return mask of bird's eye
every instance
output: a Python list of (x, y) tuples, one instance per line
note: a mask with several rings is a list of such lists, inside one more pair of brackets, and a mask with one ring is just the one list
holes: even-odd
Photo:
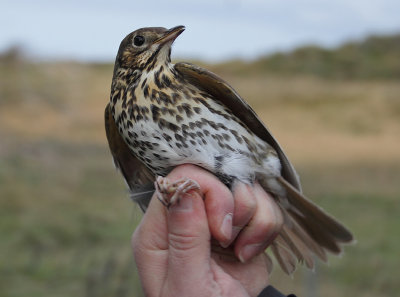
[(139, 35), (138, 35), (134, 37), (134, 45), (136, 46), (140, 46), (144, 44), (145, 40), (145, 38), (143, 36)]

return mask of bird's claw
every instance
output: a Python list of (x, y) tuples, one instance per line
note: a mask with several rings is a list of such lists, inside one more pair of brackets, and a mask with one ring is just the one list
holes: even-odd
[(200, 185), (195, 181), (191, 179), (187, 178), (183, 178), (178, 180), (174, 182), (170, 182), (167, 178), (159, 176), (155, 180), (156, 195), (157, 199), (164, 205), (168, 208), (172, 205), (179, 203), (180, 197), (189, 191), (196, 189), (200, 189)]

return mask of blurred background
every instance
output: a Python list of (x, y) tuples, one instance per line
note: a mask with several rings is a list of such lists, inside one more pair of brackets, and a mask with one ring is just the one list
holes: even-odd
[(398, 279), (400, 241), (399, 237), (400, 223), (400, 17), (400, 2), (395, 0), (349, 1), (263, 1), (259, 0), (147, 1), (53, 1), (1, 0), (0, 6), (0, 209), (0, 296), (13, 296), (143, 296), (130, 250), (130, 237), (142, 214), (128, 198), (122, 179), (113, 167), (103, 128), (103, 110), (108, 101), (114, 60), (120, 42), (125, 35), (139, 27), (184, 25), (188, 28), (177, 40), (173, 50), (173, 59), (191, 61), (208, 68), (225, 78), (251, 104), (286, 150), (301, 176), (305, 193), (324, 208), (344, 222), (355, 234), (357, 244), (347, 247), (342, 258), (331, 257), (328, 265), (320, 264), (314, 274), (299, 268), (293, 278), (284, 276), (278, 268), (272, 273), (272, 283), (286, 294), (293, 292), (301, 296), (396, 296), (400, 290)]

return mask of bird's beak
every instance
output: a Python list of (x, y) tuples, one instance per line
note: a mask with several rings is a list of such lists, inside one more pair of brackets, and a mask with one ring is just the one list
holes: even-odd
[(166, 31), (163, 36), (157, 39), (153, 44), (158, 44), (162, 45), (170, 41), (174, 42), (173, 41), (185, 30), (185, 27), (183, 26), (176, 26)]

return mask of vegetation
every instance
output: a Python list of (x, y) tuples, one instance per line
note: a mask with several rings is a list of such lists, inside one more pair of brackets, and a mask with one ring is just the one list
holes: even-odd
[(229, 67), (231, 71), (237, 74), (249, 74), (247, 73), (262, 74), (299, 75), (312, 75), (325, 78), (336, 79), (400, 79), (400, 34), (391, 36), (372, 36), (361, 42), (349, 42), (335, 49), (324, 48), (314, 45), (305, 46), (286, 53), (280, 52), (262, 57), (252, 62), (235, 61), (221, 64), (221, 68)]
[[(24, 60), (18, 53), (0, 58), (0, 295), (5, 297), (22, 296), (142, 296), (130, 249), (130, 237), (141, 216), (140, 212), (127, 197), (123, 181), (113, 168), (103, 129), (103, 111), (108, 99), (113, 65), (88, 65), (73, 63), (35, 63)], [(244, 65), (247, 75), (228, 64), (207, 66), (228, 80), (257, 111), (286, 150), (301, 175), (305, 193), (331, 213), (341, 219), (355, 234), (357, 244), (347, 247), (342, 258), (331, 257), (329, 265), (320, 264), (316, 270), (317, 290), (320, 296), (395, 296), (400, 290), (397, 273), (400, 262), (399, 215), (400, 175), (400, 122), (400, 90), (399, 77), (395, 75), (372, 74), (365, 77), (347, 73), (332, 59), (330, 68), (342, 70), (317, 78), (318, 72), (296, 71), (288, 76), (289, 70), (263, 71), (262, 60)], [(301, 296), (308, 296), (305, 283), (312, 276), (304, 269), (299, 269), (293, 279), (286, 277), (276, 267), (272, 276), (272, 282), (285, 293), (296, 292)], [(391, 54), (379, 54), (389, 49), (379, 43), (386, 38), (374, 38), (368, 50), (376, 47), (377, 59), (389, 59)], [(353, 79), (349, 80), (333, 79), (341, 71)], [(394, 73), (395, 60), (388, 69), (383, 66), (381, 73)], [(298, 51), (282, 55), (289, 61)], [(374, 62), (366, 58), (364, 65)], [(380, 45), (373, 45), (376, 39)]]

